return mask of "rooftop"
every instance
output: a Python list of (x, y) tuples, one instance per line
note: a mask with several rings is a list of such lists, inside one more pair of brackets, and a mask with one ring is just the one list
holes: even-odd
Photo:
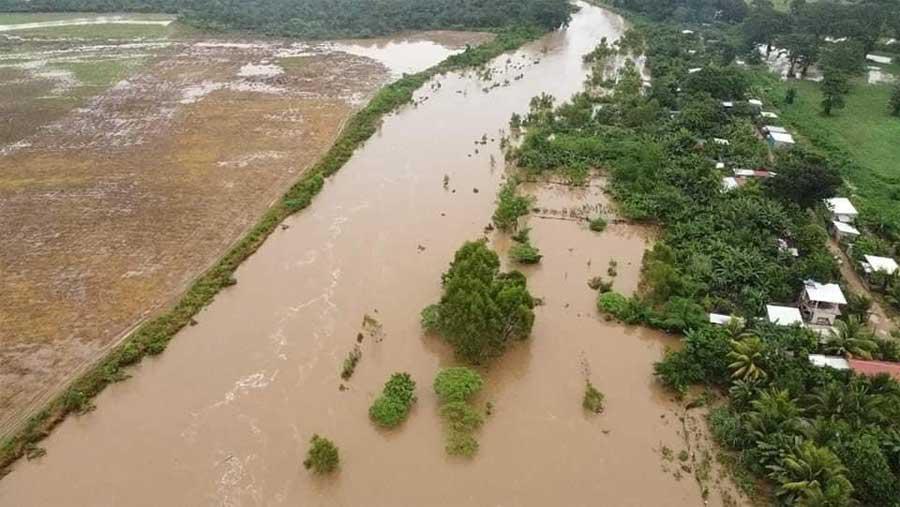
[(744, 322), (742, 318), (723, 314), (709, 313), (709, 322), (713, 324), (722, 325), (727, 325), (730, 321), (735, 320), (740, 322)]
[(821, 284), (811, 280), (806, 280), (804, 289), (806, 294), (810, 301), (820, 302), (843, 305), (848, 304), (839, 285), (835, 284)]
[(777, 325), (786, 326), (797, 324), (803, 327), (803, 320), (800, 312), (798, 308), (773, 305), (767, 305), (766, 308), (769, 321)]
[(779, 117), (776, 113), (768, 111), (763, 111), (759, 114), (764, 118), (772, 119), (776, 119)]
[(738, 188), (739, 185), (737, 181), (734, 177), (723, 177), (722, 180), (722, 186), (724, 191), (729, 191)]
[(868, 255), (863, 256), (870, 269), (865, 270), (868, 272), (876, 272), (880, 271), (890, 275), (895, 273), (898, 269), (898, 265), (896, 261), (891, 258)]
[(780, 132), (770, 132), (769, 137), (774, 141), (789, 144), (794, 144), (795, 142), (791, 134)]
[(762, 107), (762, 101), (758, 99), (749, 99), (748, 102), (750, 105)]
[(861, 234), (856, 228), (849, 224), (835, 220), (832, 223), (836, 229), (838, 231), (845, 234), (855, 235), (857, 236)]
[(849, 199), (842, 197), (837, 197), (824, 200), (826, 207), (833, 213), (839, 215), (858, 215), (857, 211)]
[(840, 370), (846, 370), (850, 369), (850, 364), (845, 358), (838, 356), (830, 356), (815, 354), (810, 354), (808, 357), (811, 364), (820, 367), (828, 367)]
[(881, 374), (888, 374), (896, 380), (900, 381), (900, 363), (896, 363), (881, 361), (871, 361), (852, 359), (848, 360), (851, 369), (858, 374), (869, 376), (875, 376)]
[(777, 132), (780, 133), (788, 133), (787, 129), (783, 128), (785, 127), (770, 125), (765, 125), (764, 127), (768, 132), (773, 133)]

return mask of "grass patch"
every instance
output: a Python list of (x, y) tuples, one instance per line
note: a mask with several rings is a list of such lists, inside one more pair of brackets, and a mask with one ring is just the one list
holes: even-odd
[(164, 38), (168, 36), (172, 26), (115, 24), (96, 24), (94, 25), (80, 25), (38, 28), (19, 30), (6, 33), (27, 37), (66, 38), (93, 39), (123, 39)]
[(52, 67), (72, 72), (75, 77), (83, 86), (94, 87), (108, 87), (127, 77), (131, 71), (143, 63), (145, 59), (99, 59), (88, 62), (68, 62), (52, 64)]
[[(107, 386), (124, 378), (123, 369), (138, 362), (145, 356), (160, 354), (176, 333), (189, 324), (200, 310), (211, 303), (218, 292), (231, 284), (234, 272), (241, 263), (254, 253), (286, 217), (307, 207), (322, 188), (326, 177), (333, 175), (348, 161), (356, 149), (375, 133), (383, 117), (411, 101), (414, 91), (438, 74), (485, 64), (493, 58), (539, 37), (544, 31), (535, 27), (518, 27), (500, 32), (492, 41), (451, 56), (432, 68), (403, 78), (381, 89), (368, 104), (351, 118), (328, 152), (295, 183), (259, 220), (256, 225), (213, 266), (194, 281), (177, 303), (167, 311), (146, 322), (88, 371), (73, 381), (66, 390), (51, 401), (38, 413), (30, 418), (23, 427), (0, 444), (0, 477), (9, 471), (10, 465), (25, 454), (26, 450), (44, 438), (70, 413), (82, 411), (93, 397), (100, 393)], [(72, 395), (84, 401), (80, 404), (71, 404)]]

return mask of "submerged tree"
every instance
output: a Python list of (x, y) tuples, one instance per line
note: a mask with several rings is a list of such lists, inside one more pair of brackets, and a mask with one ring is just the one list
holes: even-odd
[(497, 254), (488, 248), (484, 240), (466, 243), (457, 251), (448, 271), (443, 276), (443, 296), (438, 304), (427, 307), (422, 313), (423, 326), (428, 330), (439, 334), (454, 347), (458, 355), (471, 362), (477, 363), (502, 353), (509, 341), (526, 339), (530, 334), (534, 319), (534, 301), (528, 291), (525, 276), (516, 271), (505, 273), (499, 272), (500, 262)]

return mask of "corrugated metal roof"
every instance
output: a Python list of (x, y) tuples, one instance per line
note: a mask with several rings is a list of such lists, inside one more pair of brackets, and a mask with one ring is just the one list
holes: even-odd
[(891, 258), (868, 255), (864, 255), (867, 262), (871, 267), (873, 271), (881, 271), (890, 275), (897, 271), (898, 265), (896, 261)]
[(849, 199), (842, 197), (837, 197), (833, 198), (827, 199), (825, 201), (826, 206), (832, 213), (840, 215), (857, 215), (858, 212)]
[(766, 308), (769, 321), (777, 325), (788, 326), (795, 324), (803, 325), (803, 320), (800, 312), (798, 308), (773, 305), (767, 305)]
[(822, 302), (836, 304), (848, 304), (839, 285), (835, 284), (822, 284), (808, 279), (805, 283), (805, 291), (810, 301)]
[(869, 361), (865, 360), (849, 359), (850, 368), (856, 373), (868, 376), (873, 376), (881, 374), (887, 374), (900, 382), (900, 363), (896, 363), (881, 361)]

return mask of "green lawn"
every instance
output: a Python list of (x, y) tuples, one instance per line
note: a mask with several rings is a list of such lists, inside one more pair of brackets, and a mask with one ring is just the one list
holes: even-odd
[[(847, 99), (846, 107), (836, 111), (830, 118), (821, 114), (819, 84), (806, 81), (782, 82), (768, 74), (758, 77), (757, 83), (767, 90), (770, 99), (780, 110), (781, 118), (786, 125), (792, 127), (800, 142), (808, 142), (843, 161), (845, 176), (854, 190), (858, 206), (865, 215), (876, 216), (894, 223), (900, 231), (900, 118), (888, 115), (888, 102), (892, 89), (891, 85), (868, 85), (857, 81)], [(784, 93), (788, 86), (795, 86), (799, 92), (793, 105), (783, 104)]]
[(68, 62), (51, 64), (52, 67), (63, 69), (72, 72), (81, 85), (87, 87), (100, 87), (105, 88), (114, 84), (125, 78), (131, 71), (144, 63), (144, 58), (136, 59), (98, 59), (85, 62)]

